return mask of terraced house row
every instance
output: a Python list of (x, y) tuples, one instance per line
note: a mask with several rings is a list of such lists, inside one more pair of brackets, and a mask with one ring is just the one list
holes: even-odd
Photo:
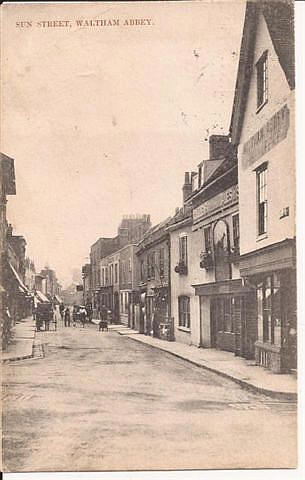
[(96, 259), (91, 248), (91, 262), (83, 268), (85, 294), (95, 305), (105, 303), (112, 309), (114, 321), (128, 325), (142, 333), (203, 348), (218, 348), (252, 360), (257, 364), (276, 373), (291, 371), (297, 369), (296, 272), (294, 114), (294, 46), (292, 5), (278, 2), (276, 8), (269, 2), (248, 2), (246, 10), (235, 91), (232, 95), (233, 107), (228, 135), (212, 135), (209, 139), (209, 157), (199, 163), (190, 159), (190, 172), (186, 172), (182, 189), (182, 205), (176, 212), (157, 225), (151, 227), (149, 216), (123, 219), (118, 236), (110, 248), (105, 239), (99, 239), (101, 249)]

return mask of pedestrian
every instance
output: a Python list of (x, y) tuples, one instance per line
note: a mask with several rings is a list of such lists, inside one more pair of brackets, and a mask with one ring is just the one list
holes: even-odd
[(85, 328), (86, 319), (87, 313), (85, 308), (83, 307), (81, 307), (79, 312), (80, 320), (82, 324), (82, 327)]
[(108, 330), (108, 323), (107, 321), (108, 311), (105, 305), (103, 305), (100, 312), (100, 317), (99, 328), (99, 332), (100, 330), (104, 331), (104, 329)]
[(59, 306), (59, 309), (62, 321), (64, 320), (65, 307), (63, 303), (62, 302)]
[(70, 327), (70, 310), (68, 306), (65, 310), (64, 315), (64, 326), (66, 327)]

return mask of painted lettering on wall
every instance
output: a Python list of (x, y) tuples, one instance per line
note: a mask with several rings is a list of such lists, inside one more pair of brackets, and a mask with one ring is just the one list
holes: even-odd
[(243, 169), (245, 169), (269, 151), (279, 143), (286, 138), (289, 127), (289, 109), (287, 105), (285, 105), (277, 112), (243, 145), (242, 164)]
[(235, 185), (208, 200), (193, 210), (193, 217), (194, 223), (203, 217), (204, 217), (216, 211), (227, 207), (237, 202), (238, 202), (238, 185)]

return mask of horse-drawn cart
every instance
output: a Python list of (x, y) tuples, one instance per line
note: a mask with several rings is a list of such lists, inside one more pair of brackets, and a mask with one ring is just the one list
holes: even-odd
[(36, 330), (40, 332), (43, 326), (45, 331), (47, 331), (50, 329), (50, 323), (54, 323), (56, 330), (56, 322), (54, 322), (54, 316), (52, 305), (51, 303), (38, 303), (36, 309)]

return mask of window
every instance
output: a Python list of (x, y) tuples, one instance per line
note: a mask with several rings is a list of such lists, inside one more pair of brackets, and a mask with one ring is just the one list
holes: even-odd
[(105, 267), (105, 285), (108, 285), (108, 267)]
[(256, 65), (257, 75), (257, 110), (261, 107), (267, 102), (268, 98), (268, 75), (267, 54), (266, 50), (259, 60)]
[(187, 236), (181, 236), (179, 239), (179, 260), (183, 265), (187, 266)]
[(164, 248), (160, 248), (159, 255), (159, 269), (160, 277), (163, 277), (164, 275)]
[(145, 261), (141, 260), (140, 265), (140, 276), (142, 283), (145, 279), (145, 271), (144, 262)]
[(267, 166), (266, 164), (257, 171), (257, 180), (258, 212), (258, 235), (266, 234), (267, 230)]
[(234, 251), (239, 250), (240, 233), (239, 228), (239, 214), (232, 216), (233, 232), (233, 241)]
[(204, 242), (205, 252), (207, 253), (212, 251), (211, 240), (211, 227), (209, 226), (205, 228), (204, 229)]
[(128, 279), (129, 283), (133, 282), (132, 281), (132, 265), (131, 258), (129, 258), (129, 264)]
[(198, 188), (200, 188), (202, 183), (202, 165), (200, 165), (198, 169)]
[(184, 327), (190, 329), (190, 298), (186, 296), (180, 296), (178, 299), (178, 307), (179, 321), (179, 325), (180, 327)]
[(122, 269), (122, 282), (125, 283), (126, 283), (126, 273), (125, 266), (125, 262), (123, 259), (121, 263)]
[(151, 277), (150, 259), (150, 255), (148, 253), (147, 258), (147, 276), (149, 280)]
[(114, 284), (113, 283), (113, 266), (111, 263), (110, 268), (110, 285)]
[(278, 275), (274, 274), (273, 275), (265, 277), (263, 281), (257, 285), (257, 302), (258, 320), (262, 325), (262, 337), (263, 342), (267, 342), (273, 344), (275, 340), (275, 328), (276, 324), (280, 323), (281, 302), (280, 297), (280, 280)]
[(155, 279), (155, 252), (152, 252), (151, 257), (151, 278)]
[(115, 282), (117, 285), (118, 281), (118, 265), (119, 264), (115, 263), (114, 274), (115, 278)]

